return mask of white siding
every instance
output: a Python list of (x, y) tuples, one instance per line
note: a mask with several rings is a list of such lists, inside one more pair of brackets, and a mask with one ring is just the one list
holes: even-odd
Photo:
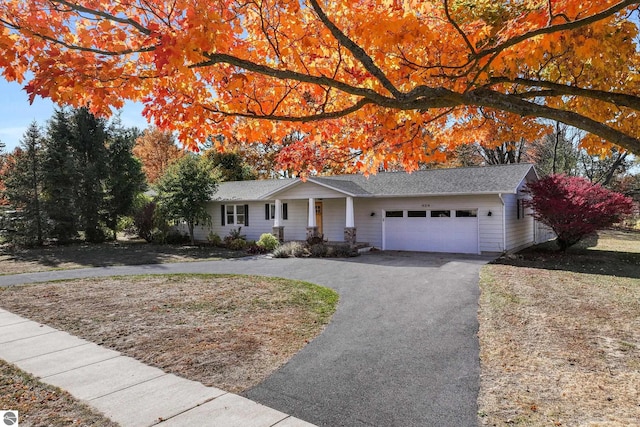
[[(367, 242), (378, 248), (382, 248), (382, 232), (383, 210), (422, 210), (461, 209), (478, 209), (480, 252), (503, 252), (502, 223), (502, 207), (501, 202), (497, 195), (480, 195), (478, 196), (459, 196), (437, 197), (368, 199), (358, 199), (354, 200), (355, 224), (357, 228), (357, 241), (362, 242)], [(491, 211), (491, 216), (487, 215)]]
[(524, 214), (518, 218), (518, 199), (523, 200), (526, 196), (520, 192), (517, 194), (504, 194), (503, 198), (505, 202), (506, 222), (505, 226), (506, 230), (506, 251), (516, 251), (533, 244), (535, 238), (534, 225), (534, 219), (529, 208), (524, 208)]
[[(480, 195), (474, 196), (419, 197), (415, 198), (354, 198), (354, 214), (358, 242), (366, 242), (378, 248), (382, 248), (383, 210), (430, 210), (453, 209), (478, 209), (480, 252), (503, 252), (502, 219), (502, 203), (497, 195)], [(322, 197), (323, 207), (323, 231), (325, 239), (332, 241), (343, 241), (346, 210), (346, 199), (343, 194), (340, 198), (330, 197)], [(288, 205), (288, 219), (282, 221), (285, 240), (305, 240), (308, 215), (308, 199), (293, 200), (282, 197), (282, 202)], [(272, 232), (273, 220), (265, 220), (265, 205), (268, 201), (254, 202), (235, 201), (227, 204), (249, 204), (249, 226), (242, 226), (242, 233), (250, 240), (257, 240), (261, 234)], [(504, 195), (505, 202), (514, 205), (512, 209), (506, 205), (508, 231), (508, 250), (529, 239), (529, 244), (533, 239), (533, 229), (531, 226), (531, 237), (523, 225), (534, 222), (530, 216), (519, 222), (508, 219), (510, 215), (515, 217), (515, 195)], [(196, 240), (206, 241), (210, 232), (217, 233), (222, 239), (233, 229), (237, 229), (238, 225), (221, 225), (221, 202), (210, 202), (208, 208), (211, 218), (211, 226), (195, 227)], [(186, 227), (181, 228), (186, 231)]]

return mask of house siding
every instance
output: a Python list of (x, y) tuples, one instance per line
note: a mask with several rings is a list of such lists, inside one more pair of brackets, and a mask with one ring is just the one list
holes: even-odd
[[(518, 196), (514, 194), (504, 194), (506, 239), (503, 239), (502, 202), (497, 195), (412, 197), (392, 198), (354, 198), (354, 216), (358, 242), (365, 242), (375, 247), (382, 248), (383, 240), (383, 219), (385, 210), (430, 210), (453, 209), (478, 209), (479, 245), (480, 252), (505, 252), (504, 240), (506, 240), (506, 250), (516, 250), (534, 243), (534, 221), (528, 209), (524, 218), (517, 220), (516, 201)], [(211, 219), (211, 225), (194, 227), (195, 240), (206, 241), (210, 232), (216, 233), (223, 239), (232, 230), (242, 226), (242, 233), (250, 240), (258, 240), (262, 233), (272, 233), (273, 219), (265, 220), (265, 204), (270, 201), (250, 202), (242, 201), (227, 202), (209, 202), (208, 209)], [(338, 197), (322, 197), (323, 207), (323, 230), (324, 238), (330, 241), (344, 241), (344, 235), (346, 204), (346, 196)], [(278, 198), (288, 206), (288, 219), (282, 221), (285, 240), (305, 240), (308, 217), (308, 199), (298, 200), (291, 200), (279, 194)], [(249, 226), (239, 225), (221, 225), (221, 204), (240, 204), (249, 206)], [(186, 232), (186, 225), (181, 225), (179, 230)]]
[(516, 251), (525, 247), (529, 246), (534, 243), (535, 237), (535, 222), (530, 208), (524, 208), (524, 214), (518, 218), (518, 211), (517, 207), (518, 201), (526, 198), (526, 195), (522, 193), (523, 183), (520, 187), (517, 194), (505, 194), (503, 197), (505, 203), (506, 221), (505, 227), (506, 231), (506, 251)]

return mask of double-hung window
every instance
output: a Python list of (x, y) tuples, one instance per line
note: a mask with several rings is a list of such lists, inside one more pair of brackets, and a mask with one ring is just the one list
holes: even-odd
[(221, 214), (222, 212), (222, 225), (241, 225), (248, 226), (248, 216), (249, 212), (248, 205), (234, 205), (230, 204), (228, 205), (222, 205)]

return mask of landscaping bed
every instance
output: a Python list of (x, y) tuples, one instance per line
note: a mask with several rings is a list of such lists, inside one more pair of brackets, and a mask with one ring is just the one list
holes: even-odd
[(554, 252), (550, 243), (504, 258), (484, 267), (481, 273), (480, 324), (481, 388), (479, 398), (479, 420), (482, 425), (509, 426), (513, 425), (616, 426), (636, 425), (640, 419), (640, 285), (640, 233), (610, 230), (565, 253)]

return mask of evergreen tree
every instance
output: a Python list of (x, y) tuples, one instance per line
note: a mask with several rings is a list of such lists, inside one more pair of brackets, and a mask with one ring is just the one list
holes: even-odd
[(16, 243), (24, 245), (42, 245), (44, 233), (43, 227), (45, 223), (40, 203), (41, 182), (42, 178), (41, 161), (42, 134), (36, 122), (32, 122), (23, 137), (20, 148), (14, 152), (14, 161), (6, 171), (3, 179), (5, 187), (4, 193), (15, 213), (12, 219), (13, 234), (7, 236)]
[(108, 166), (108, 172), (105, 184), (105, 197), (104, 201), (105, 221), (108, 228), (112, 230), (114, 240), (116, 240), (117, 227), (119, 218), (132, 213), (134, 202), (137, 196), (146, 189), (146, 179), (142, 169), (141, 161), (134, 157), (132, 151), (138, 134), (137, 129), (124, 129), (117, 120), (109, 130), (109, 139), (107, 148)]
[(187, 223), (191, 244), (194, 244), (194, 226), (197, 222), (210, 223), (210, 216), (206, 209), (206, 205), (217, 188), (218, 178), (212, 171), (206, 160), (194, 155), (186, 155), (180, 159), (172, 163), (156, 183), (158, 192), (157, 201), (160, 212), (169, 220), (182, 220)]
[(72, 111), (72, 147), (74, 151), (75, 167), (81, 177), (76, 194), (76, 204), (82, 228), (85, 233), (85, 239), (89, 242), (101, 242), (106, 238), (101, 225), (104, 192), (104, 181), (107, 175), (107, 151), (105, 145), (107, 133), (105, 120), (96, 117), (85, 107)]
[(80, 178), (74, 165), (72, 146), (72, 132), (70, 127), (69, 118), (65, 111), (57, 109), (49, 123), (43, 158), (43, 204), (47, 213), (51, 227), (49, 235), (60, 243), (67, 243), (77, 236), (77, 220), (75, 198), (77, 182)]

